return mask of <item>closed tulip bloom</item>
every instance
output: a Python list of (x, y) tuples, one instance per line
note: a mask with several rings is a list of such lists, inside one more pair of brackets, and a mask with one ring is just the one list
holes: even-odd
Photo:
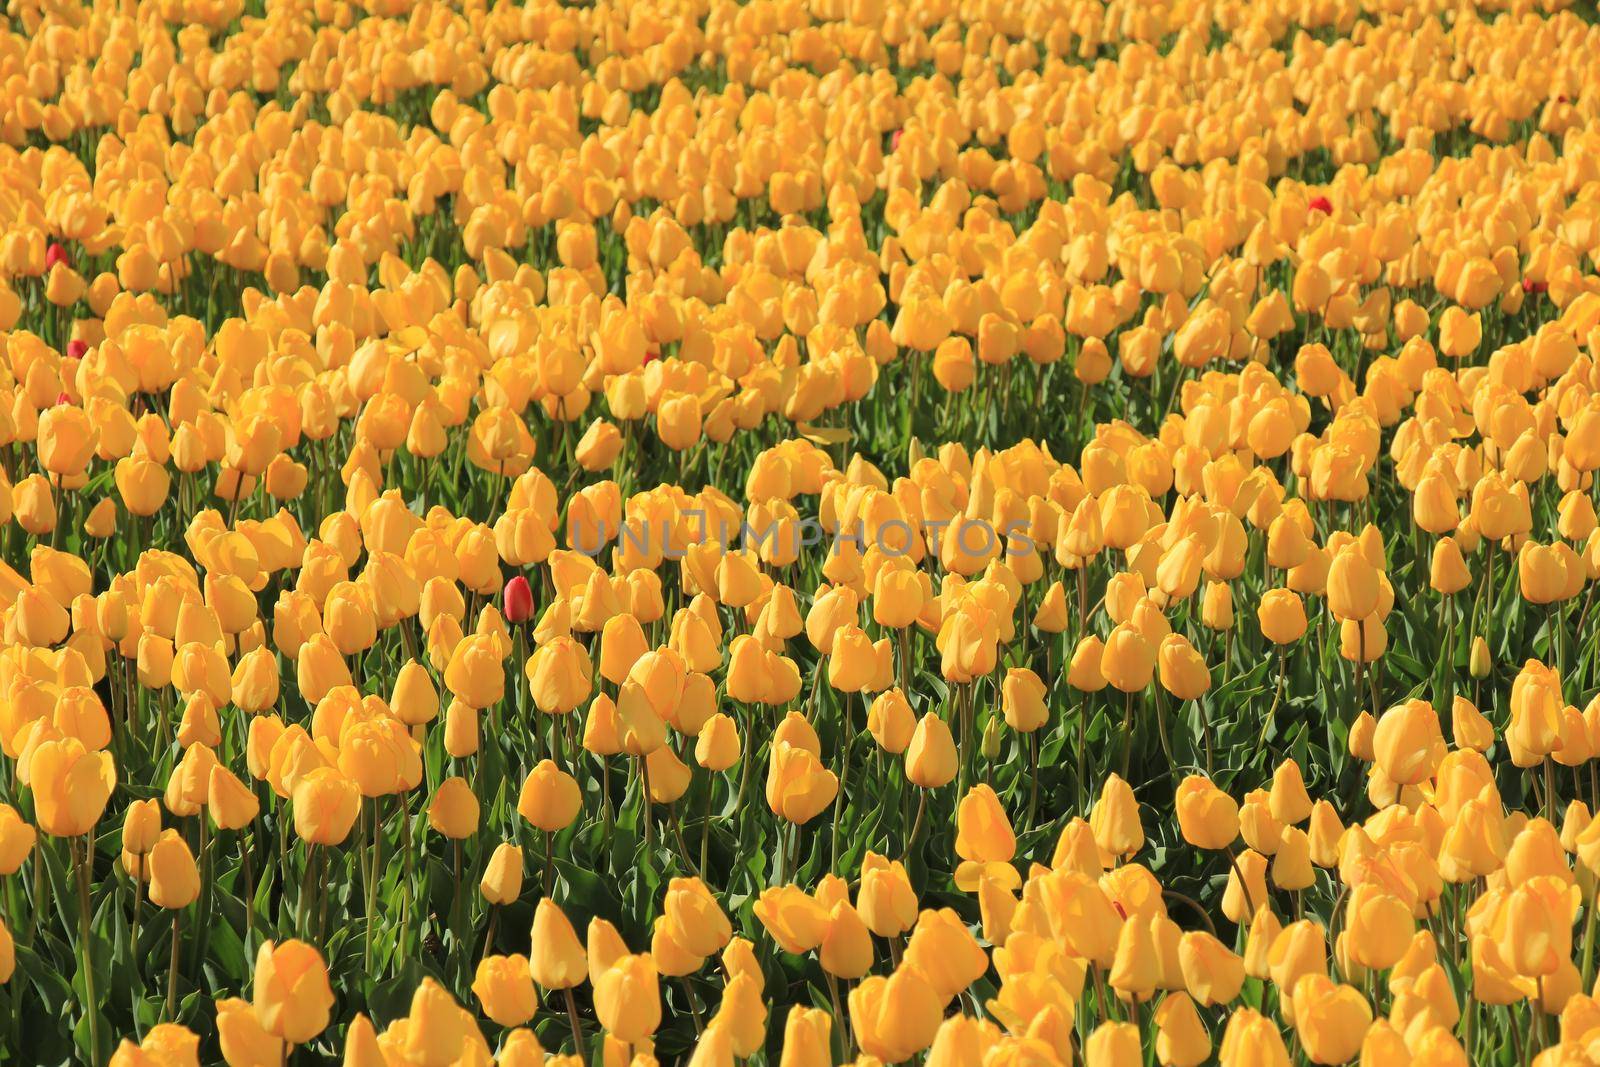
[(207, 812), (213, 823), (219, 830), (239, 830), (253, 822), (260, 810), (260, 802), (253, 790), (219, 763), (211, 768), (208, 780), (207, 801)]
[(1263, 636), (1277, 645), (1291, 644), (1305, 634), (1308, 624), (1303, 605), (1299, 596), (1291, 590), (1279, 588), (1271, 590), (1264, 594), (1257, 610), (1257, 617)]
[(825, 934), (829, 911), (812, 896), (796, 886), (788, 885), (766, 889), (762, 892), (752, 910), (768, 932), (784, 951), (794, 954), (803, 954), (819, 946)]
[[(37, 834), (33, 826), (23, 820), (17, 811), (9, 805), (0, 802), (0, 877), (16, 873), (34, 848)], [(140, 843), (145, 846), (138, 851), (146, 852), (156, 836), (152, 834)], [(159, 833), (159, 814), (157, 809), (155, 833)], [(155, 804), (151, 800), (152, 811)]]
[(1291, 1062), (1278, 1025), (1252, 1009), (1242, 1007), (1229, 1018), (1218, 1053), (1219, 1062), (1227, 1067), (1244, 1067), (1248, 1065), (1271, 1065), (1285, 1067)]
[(1144, 635), (1126, 622), (1116, 626), (1107, 640), (1101, 659), (1100, 670), (1106, 681), (1123, 693), (1138, 693), (1148, 685), (1154, 673), (1156, 662), (1155, 649)]
[(1283, 828), (1282, 822), (1273, 816), (1270, 806), (1270, 796), (1265, 790), (1252, 790), (1245, 798), (1240, 810), (1240, 824), (1241, 834), (1247, 847), (1269, 857), (1275, 853), (1279, 845)]
[(1118, 775), (1113, 773), (1106, 779), (1099, 798), (1090, 812), (1090, 825), (1096, 845), (1107, 856), (1121, 858), (1133, 855), (1139, 851), (1145, 840), (1139, 805), (1130, 786)]
[(650, 1037), (661, 1024), (661, 1009), (658, 972), (649, 955), (627, 955), (612, 963), (594, 982), (594, 1001), (596, 1013), (607, 1033), (631, 1044), (636, 1044)]
[(956, 853), (964, 861), (956, 871), (957, 886), (969, 892), (975, 890), (981, 877), (986, 873), (1013, 887), (1018, 881), (1015, 869), (1009, 866), (1016, 852), (1016, 840), (1008, 819), (993, 789), (987, 785), (979, 785), (971, 788), (958, 805)]
[(1379, 573), (1358, 546), (1352, 544), (1341, 550), (1330, 563), (1327, 581), (1327, 598), (1330, 611), (1340, 620), (1362, 620), (1373, 614), (1378, 605), (1379, 589)]
[(831, 1042), (832, 1016), (826, 1011), (797, 1004), (789, 1009), (786, 1019), (779, 1067), (833, 1067), (834, 1062)]
[(1114, 990), (1123, 998), (1137, 1003), (1150, 1000), (1160, 981), (1160, 961), (1150, 922), (1137, 916), (1122, 924), (1119, 932), (1114, 959), (1108, 980)]
[(1392, 781), (1399, 785), (1417, 785), (1433, 775), (1445, 753), (1445, 745), (1437, 715), (1430, 704), (1421, 700), (1411, 700), (1387, 710), (1378, 720), (1373, 738), (1373, 748), (1377, 764)]
[(621, 453), (624, 443), (623, 436), (615, 425), (604, 419), (595, 419), (579, 441), (574, 454), (575, 459), (586, 471), (597, 472), (611, 467)]
[(457, 700), (452, 700), (446, 712), (444, 735), (445, 751), (454, 758), (462, 759), (477, 753), (480, 746), (479, 711)]
[(707, 1034), (722, 1033), (727, 1035), (730, 1052), (742, 1060), (748, 1058), (761, 1048), (766, 1039), (768, 1012), (760, 981), (748, 973), (738, 973), (730, 977), (724, 988), (722, 1000), (717, 1011), (707, 1025)]
[(959, 768), (959, 759), (956, 747), (948, 725), (935, 713), (929, 712), (919, 721), (905, 752), (905, 772), (908, 780), (914, 785), (927, 789), (940, 788), (954, 779)]
[(1189, 996), (1181, 992), (1172, 992), (1165, 996), (1153, 1017), (1156, 1030), (1156, 1052), (1158, 1061), (1165, 1067), (1197, 1067), (1209, 1058), (1212, 1047), (1210, 1035)]
[(37, 452), (40, 466), (52, 474), (65, 477), (75, 476), (84, 472), (93, 457), (100, 433), (83, 408), (63, 403), (46, 409), (39, 417), (37, 432)]
[(1196, 700), (1210, 688), (1210, 673), (1204, 659), (1187, 638), (1177, 633), (1167, 635), (1161, 642), (1158, 651), (1160, 682), (1165, 689), (1179, 700)]
[(1268, 956), (1268, 964), (1271, 980), (1281, 988), (1292, 989), (1301, 977), (1308, 974), (1327, 974), (1327, 934), (1320, 925), (1310, 920), (1300, 920), (1285, 927), (1272, 941)]
[(867, 974), (873, 962), (873, 946), (870, 932), (857, 910), (846, 901), (839, 901), (832, 907), (819, 950), (819, 963), (828, 974), (847, 980), (856, 980)]
[(1089, 635), (1080, 640), (1074, 651), (1067, 675), (1068, 685), (1082, 692), (1098, 692), (1106, 686), (1107, 680), (1101, 669), (1106, 647), (1097, 636)]
[(1266, 879), (1268, 864), (1267, 858), (1252, 849), (1246, 849), (1235, 860), (1230, 868), (1222, 902), (1223, 913), (1229, 920), (1241, 925), (1253, 915), (1254, 909), (1268, 899)]
[(530, 772), (521, 789), (517, 809), (519, 814), (537, 829), (552, 833), (564, 829), (576, 818), (582, 807), (582, 796), (576, 780), (549, 759), (544, 759)]
[(731, 924), (714, 896), (698, 878), (674, 878), (669, 884), (663, 905), (664, 917), (669, 925), (674, 940), (695, 956), (706, 957), (721, 951), (733, 936)]
[(1485, 752), (1495, 741), (1494, 727), (1470, 700), (1458, 695), (1452, 700), (1451, 733), (1457, 748)]
[(1187, 932), (1179, 939), (1179, 963), (1184, 983), (1190, 995), (1202, 1005), (1227, 1004), (1238, 996), (1245, 977), (1244, 961), (1212, 934), (1204, 932)]
[(451, 694), (472, 708), (489, 708), (503, 698), (505, 689), (504, 670), (492, 636), (473, 634), (462, 639), (451, 653), (444, 674), (445, 685)]
[(75, 737), (42, 742), (27, 761), (28, 784), (32, 787), (38, 829), (53, 836), (70, 837), (87, 833), (98, 821), (117, 782), (115, 766), (110, 752), (89, 752)]
[(626, 679), (635, 662), (650, 649), (638, 620), (630, 614), (613, 615), (604, 625), (601, 633), (600, 644), (601, 650), (599, 672), (603, 679), (619, 685)]
[(224, 1060), (229, 1064), (268, 1064), (281, 1062), (285, 1056), (282, 1039), (264, 1029), (252, 1004), (240, 998), (225, 998), (216, 1001), (216, 1029)]
[(489, 859), (480, 882), (480, 891), (490, 905), (504, 905), (512, 903), (520, 896), (524, 873), (524, 861), (521, 847), (508, 842), (499, 845)]
[(918, 900), (903, 864), (898, 861), (891, 861), (870, 851), (862, 862), (860, 887), (857, 894), (857, 907), (863, 919), (874, 934), (886, 938), (899, 936), (914, 925), (918, 914)]
[(726, 714), (717, 713), (703, 724), (695, 744), (695, 758), (698, 765), (715, 772), (725, 771), (736, 765), (741, 757), (741, 741), (734, 720)]
[(925, 979), (915, 969), (903, 966), (887, 977), (875, 975), (865, 979), (849, 993), (849, 1008), (851, 1027), (864, 1052), (887, 1063), (900, 1063), (931, 1046), (944, 1017), (940, 999)]
[(439, 706), (439, 697), (426, 668), (415, 660), (409, 660), (399, 669), (389, 703), (396, 717), (409, 726), (425, 725), (437, 717)]
[(1282, 926), (1267, 905), (1262, 905), (1250, 923), (1243, 955), (1244, 970), (1248, 976), (1265, 980), (1271, 977), (1272, 949), (1277, 943), (1283, 931)]
[(1271, 875), (1273, 884), (1283, 890), (1303, 890), (1315, 884), (1315, 870), (1311, 861), (1309, 836), (1297, 827), (1290, 826), (1283, 829), (1277, 846), (1272, 856)]
[(947, 1002), (962, 990), (982, 976), (988, 965), (987, 956), (954, 910), (943, 908), (923, 910), (908, 941), (904, 957), (905, 966), (919, 971), (943, 1002)]
[(488, 955), (479, 962), (471, 988), (482, 1007), (484, 1014), (498, 1025), (505, 1027), (521, 1026), (532, 1018), (536, 1008), (536, 999), (527, 956), (515, 955), (506, 956)]
[(1191, 774), (1179, 786), (1174, 800), (1181, 832), (1186, 841), (1198, 848), (1216, 850), (1227, 848), (1237, 839), (1239, 831), (1239, 811), (1235, 801), (1206, 778)]
[(1518, 554), (1518, 566), (1519, 586), (1522, 598), (1532, 604), (1541, 605), (1549, 604), (1564, 598), (1567, 582), (1566, 569), (1561, 556), (1553, 547), (1539, 545), (1530, 541), (1524, 543)]
[(569, 989), (581, 984), (589, 975), (589, 957), (570, 922), (562, 910), (550, 898), (542, 898), (536, 908), (532, 928), (529, 967), (533, 980), (546, 990)]
[(857, 692), (870, 687), (878, 668), (873, 644), (864, 631), (853, 625), (846, 625), (836, 632), (828, 658), (828, 681), (833, 688), (842, 692)]
[(879, 746), (888, 753), (897, 755), (905, 751), (913, 737), (917, 722), (907, 699), (897, 686), (879, 694), (869, 705), (867, 719), (867, 729)]
[(1376, 970), (1387, 969), (1399, 960), (1410, 943), (1414, 928), (1411, 911), (1402, 900), (1371, 883), (1362, 883), (1354, 888), (1347, 903), (1346, 929), (1351, 957), (1362, 966)]
[(1139, 1029), (1132, 1024), (1107, 1021), (1102, 1023), (1090, 1033), (1084, 1048), (1084, 1067), (1120, 1067), (1141, 1062), (1143, 1058)]
[(523, 623), (533, 618), (535, 607), (531, 587), (526, 577), (521, 575), (516, 575), (507, 581), (502, 593), (502, 612), (507, 622), (511, 624)]
[[(498, 1067), (543, 1067), (547, 1062), (558, 1063), (561, 1058), (551, 1059), (532, 1030), (523, 1027), (512, 1030), (505, 1038), (495, 1061)], [(345, 1067), (360, 1067), (350, 1061), (348, 1051)], [(379, 1065), (383, 1064), (381, 1051), (377, 1051)]]
[(1431, 559), (1429, 583), (1433, 590), (1445, 595), (1451, 595), (1465, 589), (1471, 584), (1472, 576), (1457, 542), (1453, 537), (1443, 537), (1436, 543)]
[(1234, 624), (1233, 599), (1230, 584), (1218, 581), (1211, 581), (1207, 584), (1202, 606), (1202, 622), (1209, 629), (1223, 631), (1231, 629)]
[(1350, 1061), (1361, 1051), (1367, 1030), (1372, 1021), (1372, 1009), (1365, 996), (1354, 987), (1336, 983), (1326, 975), (1308, 974), (1301, 977), (1293, 988), (1294, 1026), (1309, 1059), (1316, 1064), (1342, 1064)]
[(259, 1022), (265, 1031), (292, 1045), (305, 1044), (327, 1028), (334, 999), (323, 958), (315, 948), (301, 941), (290, 940), (281, 943), (263, 942), (257, 954), (253, 983), (253, 1002)]
[(355, 782), (334, 768), (320, 767), (306, 774), (295, 786), (291, 795), (296, 834), (310, 844), (329, 846), (342, 844), (347, 838), (360, 811), (361, 793)]
[(198, 897), (200, 888), (200, 877), (194, 858), (187, 844), (176, 830), (168, 829), (162, 833), (148, 854), (147, 860), (150, 882), (149, 894), (151, 901), (159, 907), (175, 911), (186, 907)]
[(430, 826), (445, 837), (454, 840), (464, 839), (477, 831), (480, 817), (479, 803), (469, 784), (463, 778), (453, 777), (441, 782), (426, 812)]
[(1460, 521), (1460, 512), (1456, 494), (1442, 475), (1431, 475), (1423, 478), (1417, 485), (1413, 493), (1412, 506), (1412, 516), (1417, 526), (1426, 532), (1435, 535), (1447, 533), (1455, 529)]
[(277, 661), (270, 648), (263, 646), (241, 655), (231, 676), (230, 685), (233, 704), (243, 711), (256, 713), (269, 710), (277, 704), (280, 691), (280, 682)]
[(591, 667), (588, 655), (581, 644), (571, 637), (558, 637), (536, 650), (525, 666), (535, 704), (542, 711), (549, 713), (564, 713), (572, 711), (589, 698), (592, 691)]
[(803, 824), (822, 812), (834, 801), (838, 791), (838, 776), (825, 768), (814, 753), (781, 740), (772, 747), (766, 786), (766, 797), (770, 809), (788, 821)]
[(1007, 725), (1021, 733), (1030, 733), (1042, 727), (1048, 720), (1047, 687), (1031, 669), (1019, 667), (1008, 668), (1002, 687), (1002, 708)]
[(450, 1063), (465, 1059), (476, 1063), (489, 1060), (489, 1052), (471, 1013), (465, 1009), (433, 978), (425, 977), (413, 993), (403, 1034), (395, 1035), (398, 1053), (405, 1061), (413, 1063)]
[[(153, 799), (132, 801), (125, 814), (123, 829), (123, 847), (125, 851), (140, 855), (147, 854), (153, 847), (162, 832), (159, 800)], [(0, 809), (0, 830), (5, 826), (5, 809)], [(0, 871), (8, 873), (0, 864)]]

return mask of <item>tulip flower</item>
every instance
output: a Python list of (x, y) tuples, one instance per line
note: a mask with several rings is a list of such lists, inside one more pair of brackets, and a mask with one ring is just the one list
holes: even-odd
[(262, 1029), (289, 1045), (305, 1044), (321, 1033), (328, 1025), (334, 998), (323, 959), (316, 949), (300, 941), (291, 940), (278, 944), (268, 940), (261, 945), (255, 963), (253, 1004)]

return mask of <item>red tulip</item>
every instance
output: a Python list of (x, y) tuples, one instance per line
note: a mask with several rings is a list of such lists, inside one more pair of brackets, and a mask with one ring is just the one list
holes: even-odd
[(51, 242), (47, 247), (45, 259), (45, 270), (50, 271), (57, 263), (68, 264), (69, 258), (66, 248), (59, 242)]
[(66, 352), (68, 358), (81, 359), (87, 352), (88, 346), (86, 342), (80, 339), (74, 339), (69, 341)]
[(1531, 279), (1525, 278), (1522, 281), (1522, 288), (1525, 294), (1541, 294), (1547, 292), (1548, 288), (1548, 283), (1544, 281), (1535, 281)]
[(532, 618), (534, 610), (533, 597), (529, 582), (524, 576), (518, 575), (506, 582), (503, 593), (503, 615), (508, 623), (523, 623)]
[(1333, 205), (1330, 199), (1325, 196), (1317, 196), (1310, 201), (1308, 207), (1308, 212), (1321, 212), (1325, 214), (1331, 214), (1333, 210)]

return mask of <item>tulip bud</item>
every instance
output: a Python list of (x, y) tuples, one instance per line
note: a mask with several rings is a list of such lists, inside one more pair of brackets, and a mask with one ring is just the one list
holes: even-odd
[(1469, 659), (1469, 672), (1472, 678), (1481, 680), (1489, 676), (1491, 665), (1490, 653), (1486, 640), (1480, 635), (1474, 637), (1471, 645)]
[(1000, 727), (1000, 718), (996, 716), (991, 716), (986, 723), (982, 736), (980, 750), (982, 757), (986, 760), (992, 762), (998, 760), (1001, 750), (1002, 737)]

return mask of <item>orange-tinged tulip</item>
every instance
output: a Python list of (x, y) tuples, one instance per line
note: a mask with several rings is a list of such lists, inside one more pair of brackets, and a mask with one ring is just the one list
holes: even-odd
[(544, 759), (531, 771), (522, 786), (517, 806), (518, 814), (537, 829), (550, 833), (564, 829), (576, 818), (582, 807), (581, 793), (577, 782), (571, 775), (562, 770), (550, 759)]
[(852, 1029), (865, 1052), (887, 1063), (903, 1062), (932, 1044), (943, 1018), (941, 1001), (928, 982), (916, 969), (903, 966), (887, 977), (875, 975), (865, 979), (849, 993), (849, 1010)]
[(1198, 848), (1214, 850), (1228, 848), (1237, 838), (1239, 831), (1239, 811), (1236, 803), (1206, 778), (1190, 774), (1179, 786), (1174, 801), (1181, 832), (1186, 841)]
[(658, 973), (649, 955), (627, 955), (611, 964), (594, 982), (594, 1001), (596, 1013), (607, 1033), (634, 1045), (650, 1037), (661, 1023), (661, 1007)]
[(314, 947), (295, 939), (279, 943), (265, 941), (258, 951), (253, 980), (253, 1000), (258, 1020), (264, 1030), (291, 1045), (304, 1044), (319, 1035), (328, 1025), (334, 998), (323, 958)]
[(511, 903), (520, 896), (524, 873), (524, 861), (521, 847), (510, 843), (503, 843), (497, 847), (486, 865), (480, 883), (480, 892), (491, 905), (503, 905)]
[(769, 808), (776, 814), (791, 822), (802, 824), (815, 817), (833, 803), (838, 791), (838, 778), (833, 772), (825, 768), (813, 752), (779, 739), (772, 747), (766, 786), (766, 797)]
[(535, 910), (529, 964), (532, 979), (543, 988), (550, 990), (572, 988), (582, 983), (588, 976), (588, 958), (584, 947), (563, 911), (550, 898), (542, 898)]
[(47, 740), (34, 749), (27, 762), (26, 780), (32, 789), (38, 828), (49, 835), (72, 837), (87, 833), (98, 821), (116, 785), (117, 774), (110, 752), (89, 752), (77, 739)]
[(537, 1005), (527, 957), (519, 955), (504, 956), (489, 955), (480, 959), (471, 988), (482, 1007), (484, 1014), (498, 1025), (508, 1027), (520, 1026), (533, 1017)]
[(935, 713), (929, 712), (919, 721), (905, 752), (905, 774), (911, 783), (925, 789), (939, 789), (954, 779), (959, 768), (959, 756), (948, 725)]

